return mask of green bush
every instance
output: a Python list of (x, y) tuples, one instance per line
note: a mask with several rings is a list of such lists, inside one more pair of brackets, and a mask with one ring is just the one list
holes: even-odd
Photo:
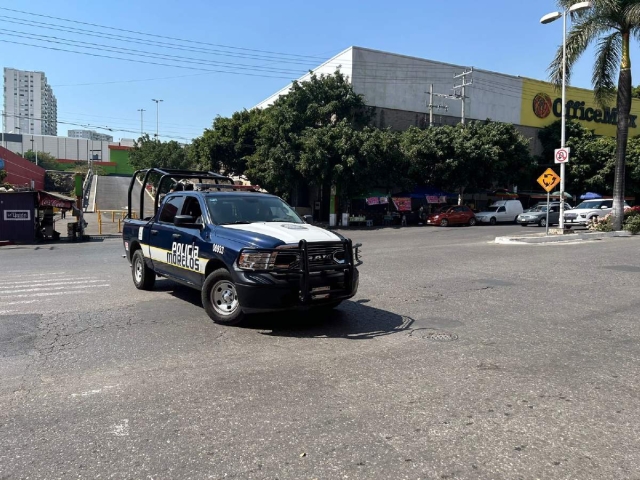
[(589, 230), (594, 231), (605, 232), (609, 232), (613, 231), (612, 215), (610, 213), (604, 217), (600, 218), (593, 218), (587, 225)]
[(625, 221), (629, 218), (636, 216), (640, 216), (640, 208), (639, 206), (635, 206), (630, 208), (625, 209), (624, 213), (624, 217)]
[(631, 234), (635, 235), (640, 233), (640, 215), (633, 215), (628, 218), (624, 221), (623, 229), (630, 232)]

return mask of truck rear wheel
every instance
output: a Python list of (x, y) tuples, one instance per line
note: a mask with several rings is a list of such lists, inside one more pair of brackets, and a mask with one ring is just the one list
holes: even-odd
[(221, 268), (210, 273), (205, 280), (201, 293), (202, 303), (206, 312), (214, 322), (225, 325), (237, 325), (243, 320), (244, 314), (241, 309), (235, 285), (229, 272), (225, 269)]
[(151, 290), (155, 283), (156, 276), (154, 271), (146, 266), (142, 250), (138, 250), (134, 252), (132, 260), (132, 275), (134, 284), (137, 289), (146, 290)]

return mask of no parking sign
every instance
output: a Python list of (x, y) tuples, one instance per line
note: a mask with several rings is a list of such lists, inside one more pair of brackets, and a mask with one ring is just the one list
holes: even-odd
[(554, 154), (555, 163), (557, 164), (561, 164), (568, 163), (570, 154), (570, 148), (568, 147), (564, 147), (559, 149), (555, 149)]

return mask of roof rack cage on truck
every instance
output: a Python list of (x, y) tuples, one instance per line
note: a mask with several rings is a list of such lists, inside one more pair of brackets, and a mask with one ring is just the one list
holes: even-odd
[[(207, 171), (208, 172), (178, 169), (158, 168), (150, 168), (135, 171), (129, 186), (128, 193), (128, 218), (131, 218), (132, 192), (139, 175), (144, 174), (140, 196), (140, 205), (139, 218), (144, 218), (144, 206), (145, 192), (146, 188), (149, 183), (149, 179), (152, 174), (160, 175), (156, 191), (162, 193), (162, 187), (166, 184), (167, 180), (176, 180), (198, 179), (200, 183), (194, 184), (201, 190), (207, 189), (211, 190), (216, 189), (222, 189), (236, 191), (258, 191), (260, 187), (251, 185), (235, 185), (233, 179), (215, 172)], [(159, 201), (159, 195), (155, 195), (154, 204), (154, 215), (157, 213)], [(214, 180), (215, 184), (203, 183), (203, 180)]]

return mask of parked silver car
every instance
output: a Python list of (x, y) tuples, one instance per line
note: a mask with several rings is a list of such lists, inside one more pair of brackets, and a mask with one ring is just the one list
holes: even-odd
[[(521, 226), (533, 225), (537, 225), (541, 227), (547, 227), (547, 203), (539, 203), (533, 207), (524, 211), (523, 213), (518, 216), (517, 221)], [(559, 222), (560, 208), (560, 202), (551, 202), (549, 205), (549, 225), (558, 224)], [(565, 211), (566, 211), (572, 208), (569, 204), (565, 203)]]

